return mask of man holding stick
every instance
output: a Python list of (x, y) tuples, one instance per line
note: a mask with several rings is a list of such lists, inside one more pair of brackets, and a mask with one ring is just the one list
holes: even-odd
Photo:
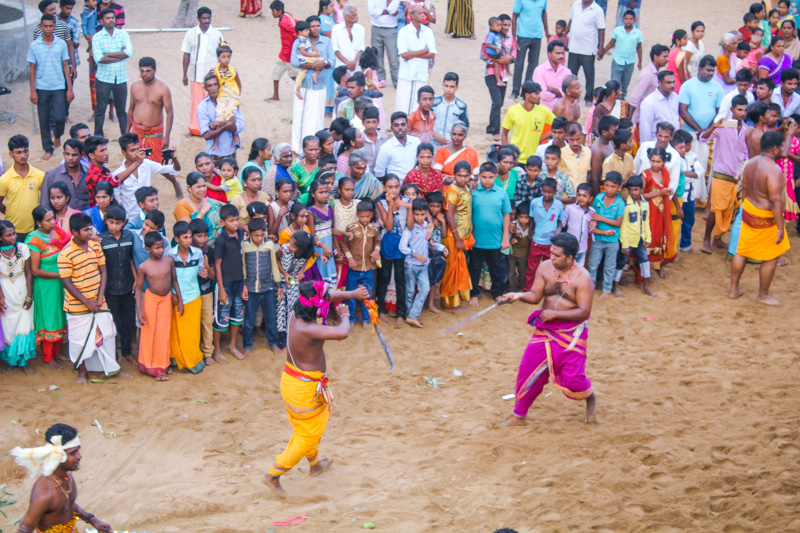
[(524, 425), (527, 414), (534, 401), (541, 393), (549, 378), (569, 399), (586, 400), (586, 423), (596, 422), (597, 409), (596, 400), (591, 383), (585, 375), (586, 352), (588, 335), (588, 320), (590, 316), (593, 296), (593, 285), (588, 271), (576, 263), (574, 258), (578, 250), (578, 240), (565, 232), (552, 237), (551, 250), (551, 259), (542, 263), (538, 269), (531, 290), (525, 293), (508, 293), (502, 298), (509, 303), (520, 301), (536, 305), (544, 298), (542, 309), (534, 311), (528, 321), (535, 329), (521, 360), (517, 377), (515, 406), (512, 418), (502, 423), (503, 427)]

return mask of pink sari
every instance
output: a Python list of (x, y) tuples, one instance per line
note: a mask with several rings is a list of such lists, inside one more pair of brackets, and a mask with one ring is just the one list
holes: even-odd
[[(794, 186), (794, 171), (795, 163), (788, 157), (786, 158), (780, 158), (776, 161), (781, 168), (787, 180), (786, 195), (787, 197), (785, 211), (785, 217), (786, 221), (793, 221), (798, 219), (798, 215), (800, 211), (798, 207)], [(793, 137), (790, 147), (790, 153), (796, 156), (800, 151), (800, 139)]]

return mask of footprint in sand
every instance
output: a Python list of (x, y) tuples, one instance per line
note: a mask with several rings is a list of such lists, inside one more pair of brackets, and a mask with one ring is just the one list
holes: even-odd
[(796, 455), (800, 453), (800, 449), (796, 446), (790, 443), (786, 443), (779, 446), (781, 456), (782, 455)]
[(634, 504), (626, 504), (623, 509), (627, 512), (641, 517), (646, 515), (649, 512), (642, 506)]

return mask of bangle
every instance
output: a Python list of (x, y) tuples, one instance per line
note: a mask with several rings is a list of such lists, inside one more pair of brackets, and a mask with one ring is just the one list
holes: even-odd
[(83, 519), (84, 522), (89, 523), (94, 517), (95, 519), (95, 515), (91, 513), (87, 513), (89, 514)]
[(27, 302), (33, 302), (33, 298), (31, 297), (26, 297), (25, 300)]

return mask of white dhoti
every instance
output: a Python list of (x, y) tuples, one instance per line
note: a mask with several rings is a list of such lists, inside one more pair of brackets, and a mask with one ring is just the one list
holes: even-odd
[(417, 91), (422, 87), (428, 84), (428, 81), (408, 80), (400, 78), (397, 83), (395, 106), (395, 111), (401, 111), (406, 113), (407, 115), (413, 113), (418, 107), (418, 100)]
[(692, 145), (692, 151), (696, 156), (701, 165), (706, 169), (706, 175), (698, 177), (695, 193), (696, 200), (704, 203), (708, 201), (712, 174), (709, 170), (713, 168), (713, 162), (709, 162), (709, 157), (711, 148), (709, 142), (699, 142), (696, 133), (690, 132), (693, 138)]
[[(103, 372), (107, 377), (120, 372), (121, 368), (116, 360), (116, 331), (111, 313), (107, 311), (101, 311), (97, 313), (75, 314), (66, 313), (69, 335), (69, 351), (70, 359), (76, 369), (82, 364), (86, 364), (86, 371)], [(98, 330), (102, 337), (101, 343), (98, 347)]]
[(312, 136), (325, 127), (324, 123), (326, 98), (326, 87), (316, 90), (303, 88), (299, 89), (304, 99), (299, 99), (295, 93), (293, 100), (292, 135), (292, 148), (294, 152), (298, 154), (302, 153), (302, 139), (307, 136)]

